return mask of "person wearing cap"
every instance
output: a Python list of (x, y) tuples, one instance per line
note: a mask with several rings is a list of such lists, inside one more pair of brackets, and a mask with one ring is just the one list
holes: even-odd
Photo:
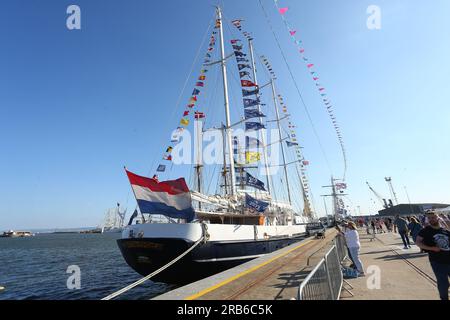
[(429, 225), (424, 228), (417, 234), (416, 245), (427, 252), (429, 255), (429, 260), (433, 271), (436, 277), (439, 294), (441, 300), (448, 300), (449, 296), (448, 292), (450, 284), (449, 285), (450, 269), (450, 231), (445, 229), (440, 226), (438, 216), (435, 212), (431, 211), (426, 213), (427, 219)]
[(359, 239), (359, 235), (356, 226), (357, 225), (351, 221), (346, 223), (347, 230), (343, 233), (338, 226), (337, 228), (340, 233), (344, 235), (347, 246), (350, 252), (351, 258), (355, 265), (359, 273), (359, 276), (365, 276), (363, 265), (359, 257), (360, 247), (361, 247)]

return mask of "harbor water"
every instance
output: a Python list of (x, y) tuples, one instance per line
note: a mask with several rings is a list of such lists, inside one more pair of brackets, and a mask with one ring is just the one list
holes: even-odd
[[(120, 237), (120, 233), (95, 234), (62, 233), (64, 234), (38, 234), (34, 237), (22, 238), (0, 238), (0, 256), (2, 260), (0, 264), (0, 285), (5, 289), (0, 291), (0, 300), (19, 299), (45, 299), (65, 300), (80, 299), (93, 300), (100, 299), (116, 291), (141, 278), (138, 274), (129, 267), (124, 260), (115, 241)], [(172, 289), (169, 285), (148, 281), (124, 294), (116, 299), (148, 299)], [(73, 273), (67, 273), (69, 266), (79, 267), (80, 273), (80, 289), (68, 289), (68, 282), (70, 287), (74, 287)]]

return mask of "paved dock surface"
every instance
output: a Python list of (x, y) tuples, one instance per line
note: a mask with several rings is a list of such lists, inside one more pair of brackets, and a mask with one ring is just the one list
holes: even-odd
[[(361, 257), (366, 273), (366, 277), (347, 280), (354, 288), (352, 291), (355, 297), (351, 297), (347, 292), (343, 291), (341, 296), (341, 300), (438, 300), (439, 298), (435, 277), (433, 273), (426, 253), (420, 253), (420, 249), (412, 243), (412, 239), (410, 239), (412, 248), (408, 249), (403, 249), (403, 244), (398, 233), (391, 233), (377, 234), (374, 240), (372, 235), (367, 235), (365, 231), (360, 231), (361, 251)], [(377, 270), (379, 270), (379, 278), (376, 277)]]
[[(297, 298), (298, 287), (301, 283), (332, 246), (332, 241), (337, 233), (335, 229), (329, 229), (325, 239), (319, 239), (309, 238), (285, 248), (246, 263), (213, 276), (174, 290), (153, 299), (157, 300), (292, 300)], [(420, 249), (414, 245), (409, 249), (404, 249), (400, 236), (394, 233), (377, 234), (375, 238), (371, 235), (367, 235), (365, 230), (360, 230), (361, 252), (361, 257), (366, 273), (365, 277), (346, 280), (354, 287), (351, 291), (354, 296), (343, 290), (341, 294), (341, 300), (439, 300), (435, 277), (432, 271), (426, 253), (420, 253)]]
[(296, 297), (299, 285), (302, 281), (320, 260), (331, 246), (336, 233), (335, 229), (328, 229), (325, 239), (309, 238), (260, 258), (251, 261), (208, 278), (196, 282), (154, 298), (158, 300), (177, 300), (181, 299), (194, 300), (289, 300)]

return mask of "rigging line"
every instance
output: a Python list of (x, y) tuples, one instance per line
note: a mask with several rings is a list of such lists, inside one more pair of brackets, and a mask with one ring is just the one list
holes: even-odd
[(311, 116), (304, 100), (294, 76), (286, 57), (278, 39), (265, 9), (261, 1), (261, 0), (258, 1), (264, 13), (267, 22), (273, 34), (284, 61), (286, 65), (294, 84), (308, 118), (321, 150), (330, 173), (332, 172), (330, 164), (318, 134), (313, 122)]
[[(347, 162), (346, 153), (341, 135), (337, 128), (337, 122), (333, 115), (329, 111), (332, 110), (327, 108), (330, 116), (337, 135), (338, 139), (341, 149), (344, 162), (344, 169), (343, 180), (345, 180), (346, 173), (347, 169)], [(288, 30), (291, 32), (294, 30), (289, 22), (285, 17), (284, 15), (281, 15), (282, 20)], [(274, 5), (278, 12), (280, 9), (277, 2), (279, 0), (274, 0)], [(295, 39), (294, 33), (290, 35)]]
[[(188, 75), (187, 76), (174, 108), (172, 108), (172, 112), (170, 116), (169, 117), (171, 123), (174, 118), (175, 120), (175, 113), (179, 110), (179, 106), (185, 90), (190, 78), (191, 78), (193, 72), (206, 39), (208, 35), (215, 20), (215, 14), (214, 14), (209, 23), (208, 27), (205, 32), (202, 39), (201, 43), (198, 48), (197, 52), (192, 64)], [(150, 167), (148, 175), (150, 175), (156, 161), (161, 161), (154, 158), (151, 167)], [(158, 146), (158, 150), (164, 141), (166, 141), (164, 135), (161, 135), (160, 142)]]

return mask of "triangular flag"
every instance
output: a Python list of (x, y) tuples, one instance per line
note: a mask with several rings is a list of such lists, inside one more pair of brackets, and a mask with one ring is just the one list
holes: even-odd
[(295, 35), (297, 31), (296, 30), (292, 30), (291, 32), (290, 30), (290, 35), (293, 36)]
[(288, 7), (284, 7), (286, 8), (279, 8), (279, 13), (283, 15), (288, 11)]

